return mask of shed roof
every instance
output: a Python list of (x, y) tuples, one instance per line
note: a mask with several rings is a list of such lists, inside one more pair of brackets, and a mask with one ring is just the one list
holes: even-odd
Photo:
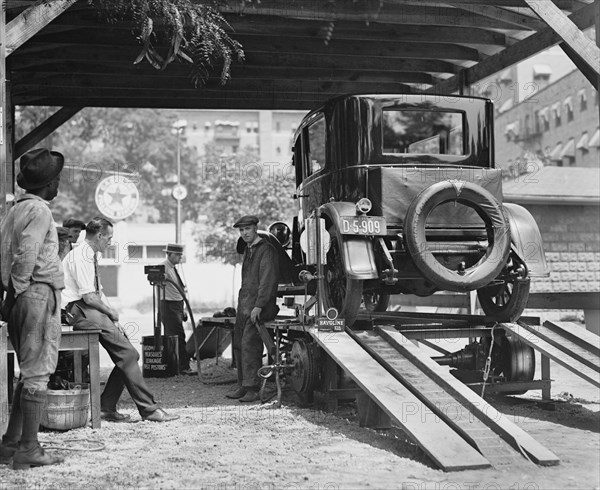
[[(8, 0), (2, 4), (6, 9), (8, 41), (7, 46), (13, 104), (18, 105), (190, 108), (195, 109), (313, 109), (331, 97), (347, 93), (390, 93), (432, 91), (439, 93), (451, 93), (460, 89), (466, 80), (470, 85), (563, 40), (522, 0), (462, 0), (456, 3), (433, 0), (387, 0), (376, 2), (293, 0), (263, 0), (256, 2), (224, 0), (215, 4), (231, 26), (230, 36), (241, 43), (246, 56), (243, 63), (234, 63), (230, 80), (225, 86), (219, 83), (220, 66), (215, 66), (214, 75), (201, 87), (193, 87), (188, 63), (174, 62), (158, 71), (145, 61), (133, 63), (143, 47), (132, 32), (132, 21), (101, 22), (88, 2), (78, 1), (21, 45), (16, 42), (28, 29), (15, 30), (13, 21), (26, 9), (40, 3), (33, 0)], [(553, 4), (562, 10), (580, 30), (594, 25), (593, 0), (554, 0)]]
[(548, 166), (527, 175), (519, 176), (518, 180), (507, 181), (503, 185), (503, 190), (505, 201), (522, 203), (575, 204), (600, 204), (600, 168), (570, 167), (560, 167)]

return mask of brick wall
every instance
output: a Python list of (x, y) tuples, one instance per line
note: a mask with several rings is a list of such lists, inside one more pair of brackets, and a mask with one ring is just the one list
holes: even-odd
[(532, 283), (532, 292), (551, 292), (570, 291), (574, 292), (589, 291), (600, 292), (600, 207), (592, 205), (528, 205), (524, 206), (532, 213), (539, 227), (543, 237), (545, 253), (551, 273), (549, 278), (535, 279)]

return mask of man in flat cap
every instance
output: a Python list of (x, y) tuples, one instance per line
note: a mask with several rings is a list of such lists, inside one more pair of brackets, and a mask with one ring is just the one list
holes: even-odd
[(225, 396), (245, 402), (253, 402), (259, 400), (259, 379), (257, 373), (262, 364), (263, 343), (256, 325), (257, 323), (272, 320), (276, 316), (279, 309), (276, 304), (279, 269), (278, 253), (275, 247), (258, 235), (258, 218), (252, 215), (248, 215), (240, 218), (233, 226), (239, 229), (240, 236), (246, 245), (244, 252), (242, 268), (242, 282), (238, 298), (236, 321), (234, 329), (233, 346), (238, 378), (237, 389)]
[(165, 286), (165, 298), (162, 304), (162, 319), (165, 335), (178, 337), (179, 367), (179, 373), (188, 375), (195, 374), (189, 367), (189, 358), (186, 349), (186, 342), (183, 324), (187, 319), (183, 297), (180, 291), (174, 284), (176, 284), (185, 292), (186, 288), (177, 270), (176, 266), (181, 263), (185, 246), (178, 244), (169, 243), (163, 251), (166, 253), (166, 258), (162, 265), (164, 265), (166, 278), (170, 280)]
[(43, 148), (38, 148), (28, 152), (21, 157), (17, 184), (26, 191), (9, 211), (0, 224), (0, 233), (2, 237), (1, 264), (2, 285), (7, 294), (2, 307), (2, 316), (8, 323), (8, 333), (16, 353), (20, 369), (20, 379), (14, 391), (11, 412), (7, 429), (0, 446), (0, 463), (7, 464), (12, 460), (13, 468), (22, 469), (59, 463), (64, 460), (44, 451), (38, 441), (39, 426), (47, 399), (47, 387), (50, 375), (56, 371), (61, 334), (60, 313), (61, 291), (64, 287), (64, 277), (62, 265), (58, 255), (59, 250), (57, 232), (48, 203), (57, 196), (61, 172), (64, 165), (63, 154)]

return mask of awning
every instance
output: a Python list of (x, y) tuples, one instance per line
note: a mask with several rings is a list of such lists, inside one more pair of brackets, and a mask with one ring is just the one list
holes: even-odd
[(567, 157), (574, 158), (575, 156), (575, 142), (573, 138), (571, 138), (565, 145), (561, 152), (560, 153), (560, 158)]
[(572, 98), (573, 97), (569, 96), (564, 100), (563, 104), (564, 106), (569, 108), (569, 110), (573, 110), (572, 102)]
[(552, 151), (549, 156), (550, 160), (557, 161), (561, 160), (562, 158), (560, 155), (562, 148), (562, 144), (563, 143), (559, 142)]
[(502, 72), (499, 78), (500, 81), (511, 81), (513, 80), (513, 76), (510, 68), (508, 68)]
[(560, 102), (555, 102), (551, 107), (552, 111), (555, 112), (558, 117), (560, 117), (561, 111), (561, 107)]
[(597, 128), (595, 132), (589, 141), (588, 144), (589, 147), (600, 147), (600, 128)]
[(539, 111), (539, 116), (546, 121), (548, 121), (548, 112), (549, 108), (547, 107), (546, 107)]
[(585, 132), (584, 132), (579, 140), (576, 145), (576, 149), (588, 151), (588, 139), (589, 139), (587, 131)]
[(550, 66), (545, 64), (534, 64), (533, 67), (533, 74), (534, 78), (540, 76), (549, 76), (552, 74), (552, 70)]
[(578, 92), (578, 98), (581, 102), (581, 100), (587, 101), (587, 98), (586, 89), (580, 89)]

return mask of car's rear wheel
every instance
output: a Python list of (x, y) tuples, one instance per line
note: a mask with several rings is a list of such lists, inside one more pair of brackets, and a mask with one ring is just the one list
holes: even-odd
[(504, 321), (511, 322), (515, 321), (520, 317), (527, 305), (530, 288), (530, 278), (516, 278), (507, 280), (500, 284), (482, 288), (477, 291), (479, 302), (485, 314), (499, 321)]
[[(424, 190), (413, 200), (407, 212), (404, 225), (404, 233), (406, 244), (412, 259), (425, 278), (441, 289), (462, 292), (477, 289), (486, 285), (496, 278), (506, 263), (510, 249), (510, 229), (508, 221), (500, 204), (491, 193), (480, 186), (469, 182), (442, 181), (434, 184)], [(434, 209), (447, 202), (455, 202), (473, 209), (485, 224), (488, 241), (487, 248), (480, 261), (471, 266), (456, 270), (449, 269), (436, 259), (430, 246), (427, 241), (426, 232), (427, 219)]]
[(327, 256), (327, 263), (323, 268), (323, 277), (321, 280), (321, 289), (323, 297), (323, 305), (325, 309), (333, 307), (337, 309), (340, 317), (345, 318), (346, 326), (350, 327), (355, 323), (361, 303), (361, 299), (363, 288), (363, 281), (347, 277), (345, 270), (343, 259), (335, 230), (331, 228), (330, 232), (331, 238), (330, 246)]

